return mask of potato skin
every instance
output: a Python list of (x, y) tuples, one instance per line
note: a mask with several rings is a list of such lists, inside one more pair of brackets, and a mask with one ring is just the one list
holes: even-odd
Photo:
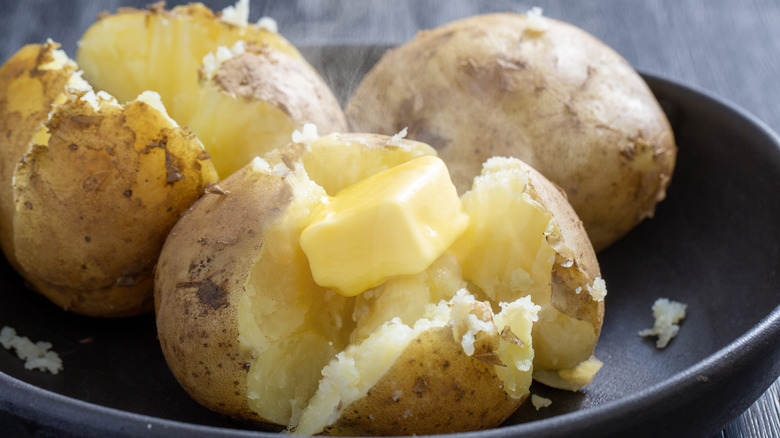
[(76, 69), (75, 64), (64, 65), (59, 69), (43, 69), (42, 66), (55, 60), (53, 53), (60, 45), (50, 42), (42, 45), (36, 44), (27, 45), (18, 50), (0, 69), (0, 147), (0, 205), (0, 246), (11, 265), (16, 269), (20, 269), (13, 248), (13, 227), (12, 222), (14, 211), (12, 180), (15, 167), (28, 148), (33, 136), (42, 123), (46, 121), (54, 103), (63, 92), (71, 75)]
[(210, 409), (240, 419), (263, 421), (247, 405), (247, 376), (250, 358), (242, 355), (239, 349), (236, 304), (246, 291), (245, 284), (264, 240), (264, 233), (284, 212), (292, 198), (291, 188), (279, 178), (253, 171), (247, 166), (221, 182), (192, 206), (171, 231), (162, 250), (155, 274), (155, 305), (158, 334), (164, 356), (173, 374), (188, 393), (198, 402)]
[[(532, 291), (534, 302), (542, 307), (532, 331), (534, 343), (534, 373), (541, 370), (557, 372), (574, 368), (591, 357), (599, 337), (605, 308), (603, 282), (595, 252), (581, 222), (567, 200), (564, 192), (540, 173), (516, 158), (493, 157), (485, 163), (482, 175), (476, 180), (472, 191), (463, 195), (477, 214), (486, 209), (479, 199), (484, 193), (480, 181), (498, 172), (521, 172), (528, 177), (523, 193), (541, 206), (553, 218), (544, 234), (550, 252), (540, 258), (548, 261), (551, 269), (550, 277), (535, 279), (536, 284), (549, 285), (549, 289)], [(494, 277), (504, 275), (497, 272), (480, 272), (482, 267), (501, 266), (501, 263), (484, 263), (479, 256), (475, 259), (470, 245), (474, 242), (493, 241), (497, 238), (507, 238), (501, 234), (501, 223), (511, 219), (506, 214), (495, 216), (496, 220), (491, 226), (478, 226), (472, 229), (467, 229), (465, 237), (468, 246), (460, 246), (456, 250), (464, 270), (464, 276), (479, 287), (490, 288)], [(574, 390), (586, 384), (580, 378)], [(505, 285), (512, 281), (505, 278), (498, 281)], [(494, 204), (491, 211), (502, 208), (500, 204)], [(504, 181), (508, 184), (513, 181), (509, 175)], [(511, 301), (505, 294), (500, 300)], [(571, 389), (576, 384), (572, 383), (565, 387)], [(491, 254), (482, 253), (485, 258)]]
[[(605, 310), (604, 300), (596, 301), (589, 293), (574, 293), (577, 287), (593, 284), (594, 280), (601, 277), (600, 268), (596, 254), (582, 222), (567, 199), (565, 192), (533, 168), (525, 163), (521, 163), (521, 168), (529, 174), (531, 187), (537, 193), (544, 207), (554, 215), (560, 232), (560, 239), (548, 238), (548, 241), (558, 254), (556, 261), (553, 266), (552, 281), (552, 303), (555, 308), (570, 317), (591, 323), (597, 336), (600, 334)], [(569, 267), (561, 266), (568, 263), (564, 260), (571, 260), (573, 264)]]
[(247, 52), (228, 61), (216, 72), (212, 80), (221, 91), (241, 99), (267, 102), (283, 111), (300, 126), (309, 123), (315, 124), (321, 134), (346, 131), (347, 122), (337, 100), (320, 75), (306, 62), (265, 46), (248, 45)]
[(337, 422), (324, 430), (323, 435), (348, 436), (434, 434), (462, 432), (496, 427), (512, 414), (526, 398), (512, 399), (502, 388), (502, 383), (495, 373), (493, 363), (477, 359), (483, 355), (490, 355), (497, 347), (497, 340), (482, 333), (477, 338), (476, 348), (473, 356), (466, 356), (460, 344), (453, 341), (453, 331), (450, 326), (426, 330), (410, 343), (393, 365), (365, 397), (349, 405)]
[(573, 26), (547, 18), (550, 28), (541, 33), (528, 29), (527, 16), (507, 13), (478, 16), (457, 21), (430, 31), (424, 31), (407, 44), (387, 52), (358, 87), (346, 110), (352, 129), (389, 134), (408, 126), (410, 138), (433, 145), (448, 165), (461, 192), (479, 172), (479, 165), (491, 156), (514, 156), (523, 160), (564, 189), (585, 226), (596, 250), (604, 249), (654, 212), (656, 203), (663, 199), (675, 165), (676, 151), (672, 130), (665, 116), (646, 84), (623, 58), (594, 37)]
[(193, 93), (201, 93), (198, 109), (190, 120), (182, 121), (196, 133), (210, 153), (220, 175), (225, 177), (244, 166), (256, 156), (261, 156), (274, 149), (286, 146), (293, 131), (309, 123), (316, 125), (320, 134), (347, 131), (345, 116), (335, 96), (319, 74), (304, 61), (264, 45), (246, 44), (245, 52), (225, 61), (211, 76), (201, 72), (200, 90), (192, 90)]
[(199, 197), (205, 185), (216, 181), (216, 173), (200, 143), (188, 130), (177, 127), (147, 101), (138, 100), (121, 107), (111, 100), (99, 96), (90, 101), (86, 92), (78, 92), (56, 108), (46, 125), (50, 136), (45, 144), (34, 144), (17, 165), (13, 179), (14, 200), (13, 233), (15, 253), (26, 281), (56, 304), (70, 311), (95, 317), (124, 317), (152, 311), (153, 305), (153, 269), (166, 235), (184, 210)]

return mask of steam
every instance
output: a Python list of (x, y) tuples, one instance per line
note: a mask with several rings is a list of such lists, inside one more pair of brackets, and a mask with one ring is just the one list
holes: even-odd
[[(278, 24), (278, 32), (294, 44), (318, 71), (334, 92), (342, 105), (347, 102), (363, 77), (388, 49), (411, 40), (420, 30), (429, 29), (466, 17), (488, 12), (527, 12), (536, 4), (531, 2), (523, 4), (509, 0), (496, 0), (488, 3), (482, 2), (442, 0), (421, 2), (413, 0), (368, 0), (325, 3), (320, 0), (302, 0), (295, 2), (284, 0), (269, 0), (256, 9), (249, 10), (249, 20), (254, 21), (261, 17), (272, 17)], [(348, 64), (350, 68), (344, 68), (342, 64)]]

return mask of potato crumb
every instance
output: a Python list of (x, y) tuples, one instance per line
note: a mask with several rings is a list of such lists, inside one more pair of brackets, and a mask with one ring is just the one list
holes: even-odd
[(306, 123), (300, 131), (296, 129), (292, 134), (292, 141), (295, 143), (303, 143), (308, 145), (320, 138), (317, 132), (317, 126), (311, 123)]
[(665, 348), (668, 344), (677, 334), (680, 328), (678, 324), (686, 315), (686, 311), (687, 305), (679, 302), (671, 301), (665, 298), (660, 298), (655, 301), (652, 307), (655, 322), (653, 328), (643, 330), (638, 333), (641, 337), (657, 336), (656, 346), (659, 350)]
[(400, 146), (401, 144), (401, 140), (405, 138), (408, 132), (408, 128), (404, 127), (402, 130), (395, 134), (387, 141), (387, 145), (394, 146)]
[(90, 84), (82, 78), (83, 71), (77, 71), (72, 74), (69, 78), (65, 86), (68, 91), (74, 93), (85, 93), (93, 89)]
[(475, 351), (474, 342), (475, 344), (475, 335), (473, 331), (468, 331), (463, 334), (461, 341), (461, 345), (464, 352), (467, 356), (472, 356)]
[[(51, 51), (52, 60), (46, 63), (39, 65), (38, 69), (43, 71), (58, 70), (63, 68), (68, 65), (73, 65), (73, 63), (64, 51), (60, 49), (55, 49)], [(50, 38), (46, 42), (47, 45), (54, 47), (60, 46)]]
[[(113, 96), (105, 91), (101, 90), (96, 92), (96, 95), (99, 100), (107, 102), (112, 105), (116, 106), (120, 106), (119, 104)], [(139, 96), (139, 98), (148, 94), (155, 95), (157, 96), (157, 102), (162, 105), (161, 101), (159, 100), (159, 96), (156, 92), (150, 91), (143, 91)]]
[(595, 301), (603, 301), (607, 293), (606, 284), (604, 280), (600, 277), (596, 277), (592, 285), (587, 286), (588, 291), (589, 293)]
[[(147, 90), (143, 92), (138, 96), (137, 100), (145, 103), (157, 111), (170, 123), (172, 127), (177, 127), (179, 126), (177, 122), (169, 116), (160, 96), (157, 92)], [(104, 100), (115, 101), (113, 97), (102, 91), (98, 91), (98, 96)]]
[(450, 301), (451, 313), (449, 324), (458, 332), (462, 332), (461, 339), (461, 345), (466, 356), (472, 356), (475, 351), (474, 343), (476, 339), (476, 334), (481, 331), (490, 332), (496, 329), (493, 321), (484, 321), (479, 318), (472, 312), (476, 309), (477, 302), (473, 295), (470, 294), (467, 289), (460, 289)]
[(249, 12), (249, 0), (238, 0), (235, 5), (226, 7), (221, 12), (221, 20), (226, 23), (232, 24), (238, 26), (245, 26), (248, 24)]
[(395, 390), (394, 392), (393, 390), (392, 399), (395, 403), (396, 402), (402, 397), (403, 393), (403, 391), (401, 390)]
[(63, 370), (62, 360), (56, 352), (50, 350), (53, 344), (46, 342), (41, 342), (33, 343), (29, 338), (17, 336), (16, 330), (5, 325), (0, 331), (0, 344), (5, 348), (9, 350), (13, 348), (19, 358), (25, 361), (25, 369), (32, 370), (36, 369), (49, 372), (56, 375)]
[(534, 394), (531, 395), (531, 400), (532, 404), (535, 408), (537, 411), (543, 408), (549, 407), (552, 403), (550, 399)]
[(278, 33), (278, 25), (275, 19), (267, 16), (263, 16), (258, 20), (256, 24), (259, 28), (267, 30), (274, 33)]
[(225, 190), (217, 184), (215, 183), (208, 183), (204, 188), (204, 193), (207, 194), (219, 195), (220, 196), (225, 196), (230, 194), (230, 191)]
[(291, 173), (291, 170), (283, 163), (276, 163), (270, 173), (271, 175), (279, 177), (283, 177)]
[(527, 29), (534, 32), (542, 33), (548, 30), (550, 26), (548, 20), (543, 16), (543, 12), (542, 8), (538, 7), (532, 7), (527, 13)]
[(96, 94), (91, 90), (81, 95), (78, 99), (82, 101), (86, 102), (91, 106), (93, 110), (98, 111), (99, 109), (99, 102)]
[(270, 164), (264, 159), (259, 157), (255, 157), (250, 163), (251, 168), (256, 172), (265, 173), (269, 173), (271, 170)]
[(216, 51), (207, 53), (202, 59), (202, 73), (207, 79), (211, 79), (219, 68), (227, 61), (236, 57), (246, 52), (246, 47), (244, 41), (240, 40), (233, 44), (233, 46), (229, 48), (225, 46), (219, 46)]

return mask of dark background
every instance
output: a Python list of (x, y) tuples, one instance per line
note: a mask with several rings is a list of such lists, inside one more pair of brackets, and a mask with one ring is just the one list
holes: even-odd
[[(545, 15), (574, 24), (595, 35), (623, 55), (638, 70), (688, 85), (714, 94), (750, 112), (776, 132), (780, 131), (780, 0), (693, 0), (499, 1), (482, 2), (454, 1), (281, 1), (252, 1), (250, 21), (267, 14), (277, 20), (280, 32), (298, 46), (319, 45), (326, 39), (331, 43), (356, 44), (398, 44), (411, 38), (418, 29), (428, 28), (462, 17), (488, 11), (525, 11), (534, 6), (542, 6)], [(131, 5), (132, 1), (4, 1), (0, 2), (0, 61), (4, 61), (23, 44), (44, 42), (49, 37), (61, 43), (71, 57), (75, 56), (76, 40), (102, 10), (115, 11), (118, 6)], [(727, 437), (780, 437), (780, 380), (747, 411), (721, 433)], [(216, 11), (233, 2), (206, 2)], [(759, 203), (778, 203), (779, 195), (773, 199), (755, 200)], [(149, 2), (135, 2), (138, 7)]]

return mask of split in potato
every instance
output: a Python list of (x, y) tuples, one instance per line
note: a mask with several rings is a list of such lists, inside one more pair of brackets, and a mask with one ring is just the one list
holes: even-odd
[(664, 198), (677, 155), (672, 131), (662, 109), (643, 80), (622, 57), (597, 39), (574, 26), (534, 14), (505, 14), (474, 16), (419, 33), (415, 39), (388, 52), (364, 78), (345, 110), (353, 130), (390, 135), (408, 126), (409, 137), (432, 145), (449, 167), (460, 193), (467, 190), (485, 160), (493, 156), (512, 156), (520, 158), (565, 190), (597, 251), (608, 246), (655, 212), (656, 204)]
[[(309, 137), (255, 161), (221, 182), (218, 190), (199, 199), (174, 228), (163, 249), (156, 274), (155, 292), (158, 332), (166, 359), (175, 376), (192, 396), (206, 407), (235, 417), (284, 425), (299, 434), (411, 434), (453, 432), (498, 426), (527, 396), (533, 374), (557, 376), (559, 385), (575, 389), (589, 382), (599, 367), (591, 357), (601, 326), (605, 291), (593, 250), (581, 225), (560, 191), (517, 159), (492, 158), (459, 203), (469, 222), (453, 243), (419, 272), (394, 275), (352, 297), (315, 282), (307, 255), (300, 244), (301, 235), (344, 191), (436, 152), (423, 143), (370, 134), (332, 134), (321, 138)], [(368, 238), (332, 243), (334, 252), (364, 244)], [(390, 224), (374, 233), (397, 233)], [(425, 228), (413, 218), (407, 222)]]
[(80, 41), (76, 59), (86, 78), (96, 89), (108, 91), (121, 102), (129, 100), (146, 90), (158, 91), (173, 120), (193, 130), (211, 155), (221, 178), (226, 177), (255, 157), (287, 144), (293, 131), (308, 123), (315, 123), (321, 132), (345, 131), (345, 116), (332, 92), (319, 75), (304, 59), (295, 47), (277, 32), (256, 24), (246, 23), (246, 16), (225, 20), (224, 13), (216, 14), (199, 2), (167, 9), (155, 4), (147, 10), (122, 9), (116, 14), (102, 17), (87, 30)]

